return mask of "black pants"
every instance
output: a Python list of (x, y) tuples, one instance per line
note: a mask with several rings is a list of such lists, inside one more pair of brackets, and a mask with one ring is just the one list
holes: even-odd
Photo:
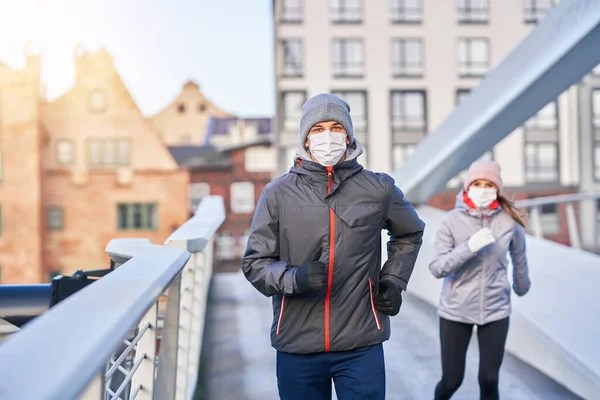
[[(435, 390), (435, 400), (445, 400), (450, 399), (460, 386), (463, 380), (465, 371), (466, 354), (472, 333), (473, 325), (456, 322), (440, 318), (440, 331), (442, 362), (442, 378)], [(499, 400), (498, 384), (500, 367), (503, 359), (509, 324), (509, 317), (484, 325), (478, 326), (478, 336), (480, 359), (479, 370), (480, 400)]]

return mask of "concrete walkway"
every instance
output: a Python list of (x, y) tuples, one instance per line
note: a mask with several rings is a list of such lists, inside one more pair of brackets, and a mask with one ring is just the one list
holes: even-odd
[[(245, 279), (241, 273), (215, 274), (212, 282), (206, 324), (200, 379), (201, 390), (196, 393), (196, 399), (243, 400), (265, 400), (278, 399), (275, 370), (275, 350), (270, 347), (269, 334), (272, 315), (271, 300), (260, 295)], [(401, 313), (392, 319), (392, 338), (384, 344), (387, 373), (387, 400), (430, 400), (435, 386), (441, 374), (437, 315), (434, 308), (414, 297), (405, 294)], [(580, 399), (541, 373), (507, 354), (501, 372), (501, 398), (513, 400), (531, 400)], [(480, 398), (477, 381), (478, 357), (477, 339), (474, 333), (467, 359), (467, 369), (464, 383), (453, 398), (457, 400), (471, 400)]]

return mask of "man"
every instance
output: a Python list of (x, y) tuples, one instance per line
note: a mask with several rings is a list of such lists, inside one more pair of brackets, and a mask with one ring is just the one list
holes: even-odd
[[(264, 295), (273, 297), (274, 316), (271, 331), (271, 343), (277, 351), (277, 373), (280, 399), (324, 400), (331, 398), (331, 383), (333, 379), (339, 400), (370, 399), (385, 399), (385, 371), (382, 342), (390, 338), (389, 316), (398, 314), (402, 302), (401, 291), (406, 290), (422, 241), (424, 226), (411, 204), (407, 201), (390, 176), (364, 170), (357, 160), (363, 149), (354, 136), (349, 105), (339, 97), (329, 94), (318, 94), (303, 105), (300, 126), (300, 146), (294, 165), (289, 173), (271, 182), (263, 191), (257, 205), (242, 266), (246, 278)], [(381, 269), (381, 229), (387, 229), (391, 237), (388, 243), (388, 259)]]

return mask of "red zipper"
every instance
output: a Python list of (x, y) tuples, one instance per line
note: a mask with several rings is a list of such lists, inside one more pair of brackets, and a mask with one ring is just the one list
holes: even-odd
[[(334, 210), (330, 207), (330, 253), (329, 260), (328, 283), (325, 301), (325, 351), (330, 352), (330, 301), (332, 285), (335, 250), (335, 217)], [(333, 181), (333, 168), (329, 166), (330, 167), (326, 167), (328, 172), (328, 194), (331, 194), (331, 190)]]
[(369, 278), (369, 282), (370, 298), (372, 310), (374, 315), (378, 331), (382, 329), (374, 304), (373, 287), (373, 282), (371, 278)]
[(285, 303), (285, 296), (282, 296), (281, 306), (278, 321), (276, 333), (277, 336), (279, 336), (280, 332), (281, 324), (284, 311)]

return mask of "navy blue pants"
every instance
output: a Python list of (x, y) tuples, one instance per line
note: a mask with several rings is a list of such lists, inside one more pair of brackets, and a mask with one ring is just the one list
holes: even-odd
[(296, 354), (277, 352), (277, 372), (279, 395), (281, 400), (330, 400), (332, 391), (332, 378), (334, 383), (338, 400), (385, 400), (385, 370), (383, 349), (382, 344), (349, 351), (306, 354)]

